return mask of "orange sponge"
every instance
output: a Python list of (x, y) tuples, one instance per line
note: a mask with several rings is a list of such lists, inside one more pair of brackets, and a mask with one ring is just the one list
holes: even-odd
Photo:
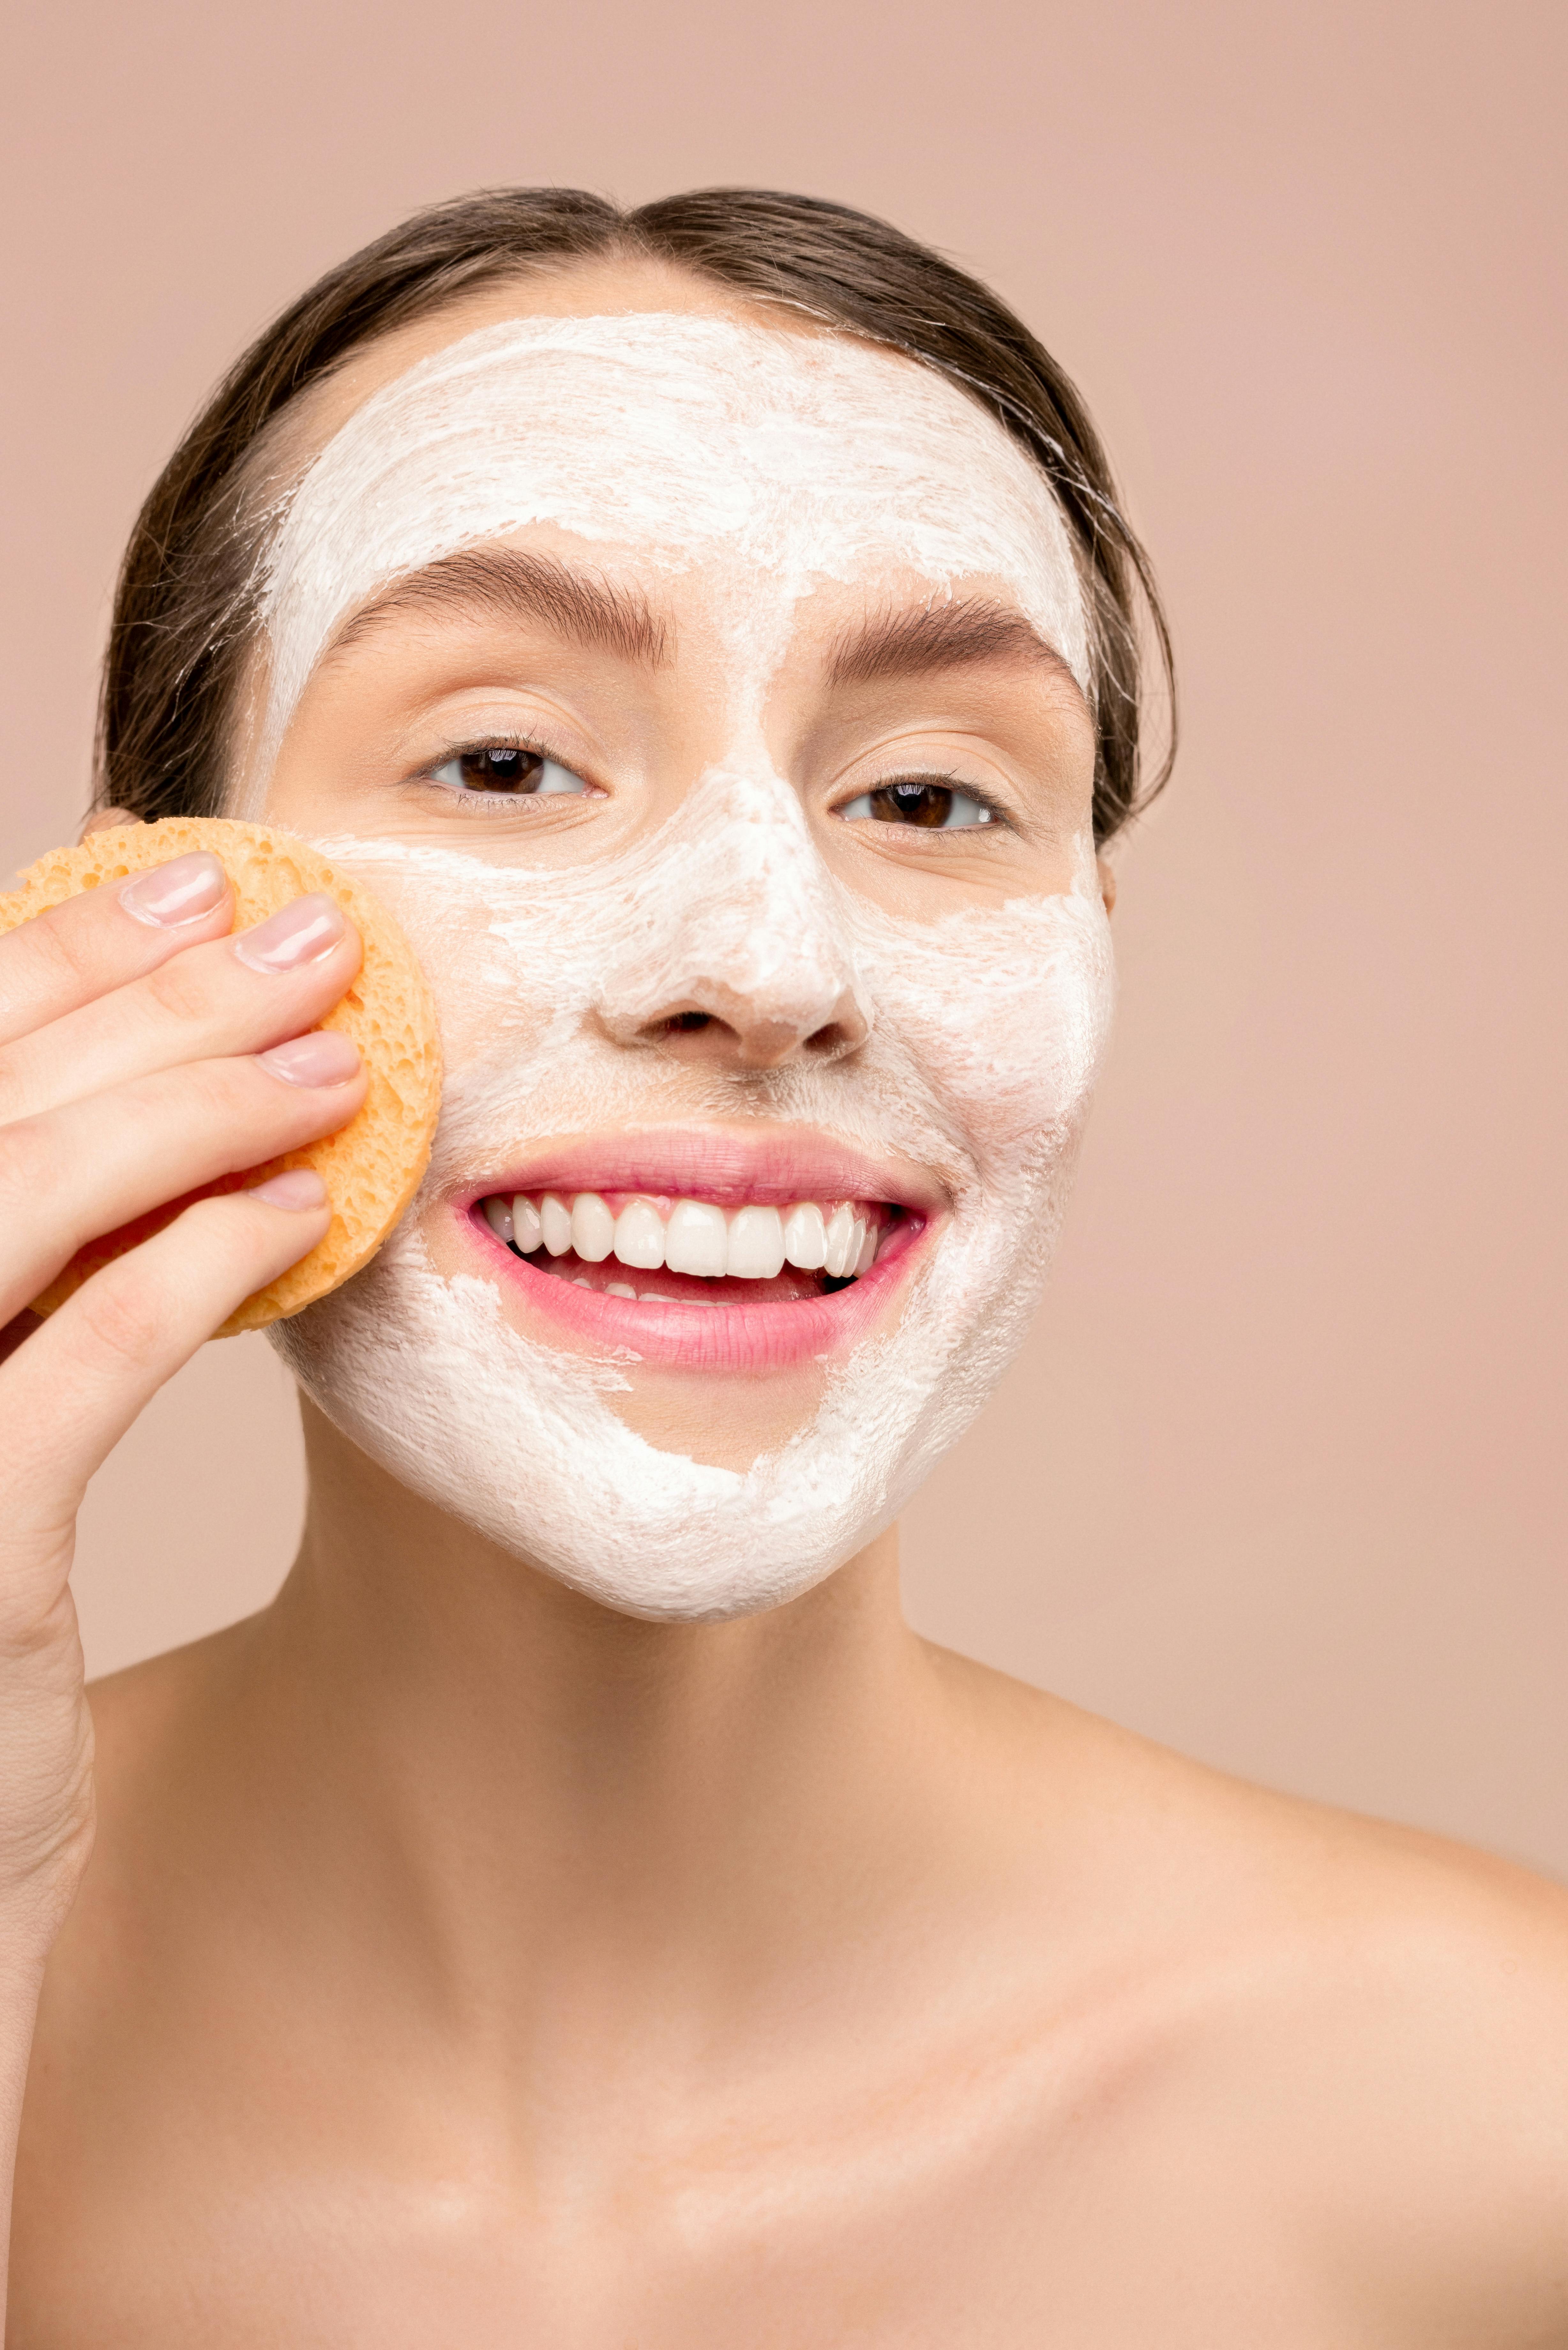
[(439, 1107), (441, 1066), (434, 1006), (421, 968), (396, 921), (369, 891), (339, 873), (304, 842), (269, 827), (215, 819), (173, 818), (97, 833), (77, 847), (56, 849), (27, 870), (16, 893), (0, 898), (0, 934), (77, 894), (200, 848), (218, 856), (234, 889), (234, 930), (252, 927), (298, 893), (326, 891), (343, 907), (363, 938), (363, 965), (351, 989), (318, 1024), (348, 1033), (359, 1049), (369, 1080), (366, 1104), (342, 1130), (258, 1168), (233, 1174), (87, 1244), (33, 1305), (43, 1315), (63, 1303), (96, 1269), (168, 1223), (191, 1199), (237, 1190), (286, 1169), (313, 1167), (326, 1184), (334, 1216), (327, 1235), (306, 1257), (242, 1305), (216, 1336), (261, 1327), (300, 1308), (340, 1285), (369, 1261), (412, 1199), (428, 1162)]

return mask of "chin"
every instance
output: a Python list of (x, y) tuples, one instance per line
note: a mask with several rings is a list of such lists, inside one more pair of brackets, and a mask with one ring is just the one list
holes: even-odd
[(884, 1301), (868, 1286), (838, 1347), (814, 1365), (815, 1405), (788, 1435), (742, 1469), (720, 1466), (650, 1441), (623, 1419), (639, 1362), (635, 1349), (568, 1345), (548, 1322), (518, 1315), (501, 1271), (475, 1253), (480, 1269), (437, 1269), (421, 1222), (410, 1217), (363, 1274), (272, 1333), (280, 1353), (326, 1417), (395, 1480), (508, 1553), (614, 1610), (653, 1621), (722, 1621), (784, 1604), (824, 1580), (880, 1534), (978, 1409), (1017, 1346), (1044, 1279), (1046, 1246), (1022, 1263), (993, 1220), (948, 1223), (938, 1245), (911, 1243), (888, 1261)]
[[(1109, 1017), (1114, 979), (1098, 892), (976, 908), (923, 925), (836, 898), (871, 1018), (863, 1044), (839, 1064), (802, 1059), (753, 1082), (623, 1046), (604, 1027), (603, 1004), (640, 1020), (651, 940), (670, 935), (654, 1003), (683, 1000), (675, 982), (707, 937), (687, 902), (699, 836), (671, 835), (669, 869), (642, 858), (636, 920), (602, 870), (592, 880), (601, 932), (561, 879), (452, 857), (390, 859), (396, 904), (427, 967), (440, 971), (448, 1089), (421, 1196), (369, 1267), (279, 1329), (278, 1346), (326, 1417), (392, 1478), (508, 1553), (617, 1610), (656, 1620), (719, 1620), (784, 1604), (821, 1582), (882, 1532), (984, 1401), (1029, 1325), (1049, 1264)], [(734, 822), (737, 785), (719, 779), (707, 804), (720, 829), (773, 839), (768, 824)], [(763, 1448), (737, 1467), (711, 1459), (750, 1428)], [(723, 920), (751, 900), (725, 889)], [(725, 869), (713, 848), (704, 886)]]

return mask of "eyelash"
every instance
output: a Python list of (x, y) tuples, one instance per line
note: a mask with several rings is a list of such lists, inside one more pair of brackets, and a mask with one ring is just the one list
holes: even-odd
[(601, 790), (542, 740), (520, 732), (507, 732), (465, 740), (449, 745), (409, 780), (428, 785), (453, 806), (483, 808), (489, 814), (500, 807), (525, 807), (535, 803), (535, 794), (467, 791), (435, 782), (435, 770), (477, 754), (498, 750), (521, 752), (563, 768), (587, 785), (587, 796), (604, 796)]
[[(464, 757), (487, 751), (504, 750), (522, 752), (561, 766), (588, 785), (590, 795), (602, 795), (601, 791), (538, 738), (517, 731), (463, 741), (448, 747), (410, 780), (425, 783), (456, 806), (483, 807), (488, 814), (500, 806), (527, 806), (535, 795), (463, 791), (434, 782), (434, 770)], [(988, 830), (993, 828), (1015, 829), (1014, 821), (1002, 805), (974, 783), (962, 779), (955, 770), (889, 775), (840, 803), (835, 813), (874, 792), (902, 784), (928, 785), (959, 793), (987, 811), (987, 825), (932, 829)]]
[(1017, 829), (1015, 821), (1004, 806), (981, 787), (961, 777), (956, 770), (895, 773), (853, 794), (834, 811), (838, 813), (856, 800), (899, 785), (920, 785), (948, 789), (969, 799), (988, 811), (989, 824), (950, 828), (969, 830)]

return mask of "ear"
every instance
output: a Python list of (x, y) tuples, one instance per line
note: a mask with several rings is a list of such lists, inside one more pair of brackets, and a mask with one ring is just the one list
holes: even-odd
[(142, 820), (133, 813), (119, 807), (95, 810), (86, 818), (78, 833), (78, 842), (104, 830), (137, 825)]
[(1103, 901), (1107, 917), (1113, 912), (1116, 895), (1116, 885), (1115, 872), (1107, 858), (1103, 853), (1096, 858)]

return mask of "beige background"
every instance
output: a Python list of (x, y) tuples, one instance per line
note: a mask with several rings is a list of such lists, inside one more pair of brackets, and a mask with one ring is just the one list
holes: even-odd
[[(1563, 1542), (1562, 900), (1568, 859), (1562, 772), (1562, 10), (1494, 5), (536, 5), (536, 0), (279, 0), (90, 7), (56, 0), (14, 35), (4, 161), (9, 316), (3, 862), (18, 865), (74, 828), (85, 797), (94, 669), (114, 563), (138, 502), (210, 380), (265, 317), (324, 266), (421, 202), (483, 182), (558, 179), (632, 199), (715, 180), (784, 184), (882, 211), (996, 282), (1069, 365), (1105, 426), (1168, 591), (1186, 682), (1188, 746), (1176, 786), (1122, 858), (1123, 1020), (1052, 1303), (997, 1403), (911, 1514), (907, 1546), (913, 1615), (938, 1635), (1231, 1768), (1444, 1827), (1568, 1872), (1568, 1584)], [(78, 1579), (89, 1649), (100, 1668), (206, 1628), (263, 1599), (286, 1563), (299, 1509), (298, 1454), (281, 1374), (259, 1340), (207, 1349), (119, 1451), (90, 1497)]]

